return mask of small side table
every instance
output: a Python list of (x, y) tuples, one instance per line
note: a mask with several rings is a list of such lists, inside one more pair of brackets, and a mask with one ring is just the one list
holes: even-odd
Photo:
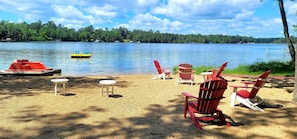
[(68, 79), (52, 79), (51, 82), (55, 83), (55, 87), (54, 92), (55, 90), (55, 96), (57, 93), (57, 87), (58, 83), (62, 83), (63, 85), (63, 93), (65, 93), (65, 89), (66, 83), (70, 80)]
[[(104, 93), (107, 93), (109, 95), (110, 92), (112, 93), (113, 96), (114, 94), (113, 95), (114, 91), (114, 84), (117, 82), (113, 80), (103, 80), (99, 81), (99, 84), (101, 84), (102, 90), (102, 97)], [(111, 85), (111, 91), (109, 90), (109, 88)], [(104, 90), (105, 87), (105, 91)]]
[(201, 73), (200, 73), (203, 77), (204, 82), (210, 79), (211, 79), (212, 72), (203, 72)]

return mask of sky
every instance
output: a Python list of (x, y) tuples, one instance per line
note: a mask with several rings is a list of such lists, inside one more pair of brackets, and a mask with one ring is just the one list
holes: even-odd
[[(195, 34), (208, 35), (213, 34), (232, 35), (236, 35), (260, 38), (267, 38), (284, 37), (282, 23), (277, 0), (250, 0), (0, 0), (0, 20), (18, 23), (21, 22), (31, 23), (39, 21), (46, 23), (49, 21), (54, 21), (56, 25), (60, 24), (65, 27), (78, 29), (92, 25), (95, 29), (100, 28), (104, 29), (106, 28), (110, 29), (115, 28), (124, 27), (131, 31), (137, 29), (147, 31), (151, 30), (155, 31), (159, 31), (163, 33), (186, 34)], [(284, 2), (289, 30), (290, 36), (297, 36), (297, 34), (292, 25), (297, 25), (297, 1), (284, 0)]]

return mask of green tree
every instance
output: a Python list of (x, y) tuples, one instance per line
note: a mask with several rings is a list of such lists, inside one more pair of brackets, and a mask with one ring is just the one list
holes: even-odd
[(111, 42), (118, 41), (122, 41), (123, 39), (121, 33), (119, 29), (111, 29), (110, 34), (110, 40)]

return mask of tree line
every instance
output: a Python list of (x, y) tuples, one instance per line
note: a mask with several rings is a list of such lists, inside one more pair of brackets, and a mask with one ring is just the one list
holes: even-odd
[(155, 43), (286, 43), (285, 38), (257, 38), (235, 35), (237, 36), (217, 35), (212, 35), (190, 34), (182, 35), (184, 34), (162, 33), (159, 31), (155, 31), (151, 30), (147, 31), (141, 30), (136, 29), (131, 31), (123, 27), (108, 29), (107, 28), (103, 29), (102, 28), (96, 29), (91, 25), (76, 30), (72, 28), (68, 28), (61, 25), (62, 24), (57, 25), (52, 21), (48, 21), (47, 23), (43, 23), (40, 21), (34, 22), (29, 24), (25, 22), (19, 23), (14, 23), (2, 20), (0, 22), (0, 35), (1, 41), (22, 41), (20, 42), (29, 41), (76, 41), (91, 42), (95, 41), (102, 42), (132, 42)]

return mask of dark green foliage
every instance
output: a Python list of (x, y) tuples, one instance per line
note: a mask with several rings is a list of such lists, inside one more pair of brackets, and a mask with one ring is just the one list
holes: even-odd
[(274, 74), (281, 73), (290, 73), (294, 72), (294, 65), (291, 61), (289, 62), (272, 61), (268, 62), (256, 62), (248, 67), (248, 71), (251, 72), (262, 72), (270, 69), (271, 71), (272, 69), (272, 73), (276, 73)]
[(195, 73), (201, 74), (199, 73), (203, 72), (212, 72), (213, 69), (217, 67), (206, 66), (202, 66), (198, 68), (194, 68)]
[(47, 23), (43, 23), (39, 21), (29, 24), (25, 22), (21, 23), (13, 23), (6, 21), (1, 20), (0, 23), (0, 39), (4, 41), (6, 40), (21, 41), (51, 41), (55, 40), (68, 41), (78, 41), (91, 42), (95, 41), (106, 42), (113, 42), (117, 41), (122, 42), (127, 42), (134, 41), (132, 42), (155, 43), (284, 43), (287, 41), (283, 38), (264, 38), (256, 39), (252, 37), (238, 36), (237, 34), (236, 36), (216, 35), (187, 34), (187, 35), (167, 33), (162, 33), (159, 31), (148, 30), (150, 31), (136, 30), (130, 31), (126, 28), (121, 27), (117, 28), (113, 28), (109, 31), (107, 28), (103, 29), (95, 29), (92, 25), (76, 30), (72, 28), (63, 27), (61, 24), (57, 25), (52, 21), (48, 21)]
[(178, 66), (175, 66), (173, 69), (173, 73), (176, 74), (178, 74)]

